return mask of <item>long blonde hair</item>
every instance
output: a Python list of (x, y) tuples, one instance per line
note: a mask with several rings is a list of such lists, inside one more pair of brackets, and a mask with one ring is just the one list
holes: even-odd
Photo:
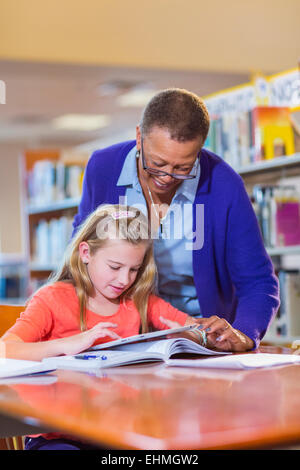
[(95, 254), (97, 250), (105, 246), (108, 240), (116, 237), (127, 241), (133, 244), (146, 243), (146, 251), (142, 265), (132, 286), (120, 297), (120, 301), (127, 299), (132, 299), (140, 315), (142, 332), (148, 332), (147, 312), (149, 295), (154, 292), (155, 285), (156, 267), (153, 255), (153, 248), (148, 225), (148, 221), (142, 212), (133, 207), (117, 205), (102, 205), (87, 217), (75, 234), (68, 247), (61, 268), (48, 280), (51, 284), (55, 282), (63, 281), (72, 283), (76, 290), (79, 301), (80, 313), (80, 327), (81, 331), (87, 330), (86, 317), (86, 309), (88, 298), (94, 294), (94, 287), (90, 279), (86, 264), (82, 260), (79, 253), (79, 246), (81, 242), (86, 242), (89, 247), (91, 256)]

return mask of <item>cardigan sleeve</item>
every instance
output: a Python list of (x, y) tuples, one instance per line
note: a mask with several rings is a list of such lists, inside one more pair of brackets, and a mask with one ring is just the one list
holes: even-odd
[(228, 231), (226, 256), (228, 268), (238, 302), (235, 318), (232, 326), (240, 330), (253, 340), (257, 348), (279, 306), (279, 294), (278, 281), (271, 261), (265, 249), (257, 219), (241, 178), (236, 187), (236, 192), (232, 202), (228, 217)]
[(84, 174), (81, 200), (78, 209), (78, 211), (74, 218), (73, 223), (73, 236), (79, 226), (83, 223), (86, 218), (94, 209), (94, 204), (92, 195), (94, 184), (96, 184), (95, 179), (95, 171), (96, 155), (95, 151), (90, 158), (87, 164)]

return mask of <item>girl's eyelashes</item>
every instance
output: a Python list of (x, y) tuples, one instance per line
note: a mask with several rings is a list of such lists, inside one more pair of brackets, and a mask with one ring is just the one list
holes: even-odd
[[(109, 265), (110, 268), (115, 271), (120, 269), (120, 267), (114, 267)], [(134, 272), (138, 272), (140, 268), (131, 268), (131, 271)]]

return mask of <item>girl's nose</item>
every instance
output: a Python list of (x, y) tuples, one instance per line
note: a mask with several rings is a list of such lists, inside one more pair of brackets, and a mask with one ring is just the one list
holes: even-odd
[(122, 287), (128, 284), (130, 279), (129, 272), (130, 271), (122, 271), (123, 272), (120, 272), (118, 277), (118, 281)]

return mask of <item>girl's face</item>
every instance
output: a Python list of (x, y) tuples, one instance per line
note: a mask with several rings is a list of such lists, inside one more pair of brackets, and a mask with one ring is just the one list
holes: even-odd
[(88, 244), (83, 241), (79, 246), (79, 253), (83, 262), (87, 264), (88, 273), (96, 292), (96, 296), (99, 300), (105, 298), (111, 300), (115, 300), (128, 289), (131, 287), (135, 280), (140, 267), (141, 267), (146, 251), (146, 244), (142, 242), (135, 245), (125, 240), (109, 240), (104, 247), (97, 250), (95, 254), (91, 255)]

